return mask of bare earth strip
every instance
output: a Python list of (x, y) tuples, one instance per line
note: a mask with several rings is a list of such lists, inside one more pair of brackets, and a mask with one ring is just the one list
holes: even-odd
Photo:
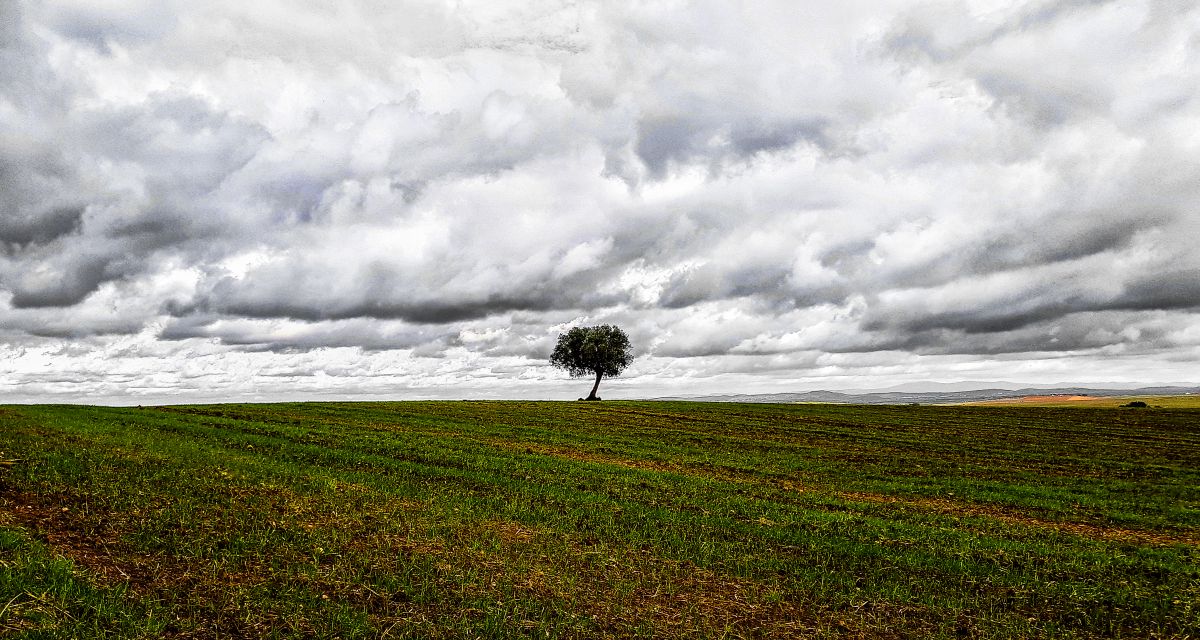
[[(1040, 519), (1014, 509), (1007, 509), (1001, 506), (953, 501), (940, 498), (908, 498), (875, 493), (828, 491), (829, 495), (848, 500), (895, 505), (958, 517), (985, 517), (1009, 524), (1055, 531), (1090, 539), (1126, 542), (1152, 546), (1186, 545), (1200, 546), (1200, 534), (1185, 532), (1149, 532), (1085, 523)], [(623, 458), (572, 449), (516, 443), (492, 438), (490, 444), (511, 449), (525, 449), (530, 452), (584, 462), (614, 465), (637, 470), (664, 472), (736, 482), (760, 483), (764, 480), (729, 470), (702, 469), (685, 465)], [(827, 490), (805, 486), (789, 481), (782, 481), (781, 486), (798, 492)]]
[(1186, 532), (1170, 533), (1141, 531), (1076, 522), (1054, 521), (1038, 519), (996, 506), (965, 503), (935, 498), (924, 498), (916, 499), (857, 492), (845, 492), (837, 495), (848, 499), (887, 504), (894, 504), (949, 515), (967, 517), (985, 517), (1011, 524), (1058, 531), (1085, 538), (1126, 542), (1150, 546), (1190, 545), (1200, 547), (1200, 536)]

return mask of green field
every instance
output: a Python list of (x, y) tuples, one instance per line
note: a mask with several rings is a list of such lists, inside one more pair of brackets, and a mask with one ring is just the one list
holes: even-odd
[(0, 638), (170, 637), (175, 638), (286, 637), (389, 638), (527, 637), (1200, 638), (1200, 409), (778, 405), (630, 402), (415, 402), (407, 403), (319, 403), (127, 408), (0, 406)]

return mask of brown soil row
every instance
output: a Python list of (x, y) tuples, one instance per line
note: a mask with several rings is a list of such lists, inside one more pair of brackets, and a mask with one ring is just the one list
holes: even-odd
[(838, 496), (848, 499), (914, 508), (958, 517), (984, 517), (1011, 524), (1043, 529), (1050, 529), (1084, 538), (1125, 542), (1151, 546), (1189, 545), (1200, 546), (1200, 535), (1183, 532), (1155, 532), (1134, 530), (1086, 523), (1054, 521), (1036, 518), (999, 506), (973, 503), (965, 503), (936, 498), (907, 498), (860, 492), (838, 492)]
[[(1154, 546), (1187, 545), (1200, 546), (1200, 534), (1188, 532), (1162, 532), (1134, 530), (1088, 523), (1055, 521), (1035, 517), (1012, 508), (976, 503), (968, 503), (938, 498), (908, 498), (875, 493), (830, 491), (820, 488), (807, 487), (798, 483), (783, 481), (780, 486), (796, 491), (822, 491), (843, 499), (882, 504), (889, 504), (960, 517), (986, 517), (1006, 523), (1040, 529), (1052, 530), (1089, 539), (1125, 542)], [(633, 469), (673, 473), (735, 482), (762, 483), (764, 479), (724, 469), (707, 469), (650, 460), (627, 459), (598, 453), (537, 445), (524, 445), (501, 440), (490, 440), (494, 445), (512, 449), (524, 448), (529, 452), (585, 462), (615, 465)]]

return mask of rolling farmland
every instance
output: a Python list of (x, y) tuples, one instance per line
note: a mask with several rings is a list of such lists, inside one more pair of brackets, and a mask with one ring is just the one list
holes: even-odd
[(1195, 637), (1200, 635), (1200, 408), (768, 405), (662, 402), (402, 402), (127, 407), (5, 406), (0, 414), (0, 636), (49, 638), (388, 637), (947, 637)]

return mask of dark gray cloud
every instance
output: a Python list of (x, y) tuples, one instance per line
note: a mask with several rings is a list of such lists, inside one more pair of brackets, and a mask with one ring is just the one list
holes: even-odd
[(1146, 355), (1161, 350), (1171, 350), (1179, 346), (1172, 334), (1195, 319), (1178, 318), (1165, 322), (1160, 318), (1149, 318), (1121, 311), (1076, 312), (1046, 320), (1031, 319), (988, 327), (954, 328), (938, 327), (898, 332), (877, 332), (856, 344), (843, 346), (838, 351), (846, 353), (867, 353), (877, 351), (897, 351), (944, 355), (957, 354), (992, 356), (1011, 354), (1037, 354), (1041, 357), (1062, 357), (1066, 354), (1096, 351), (1107, 351), (1115, 355)]
[(39, 264), (27, 265), (34, 270), (23, 275), (13, 288), (11, 303), (17, 309), (32, 307), (68, 307), (80, 302), (103, 282), (119, 277), (122, 269), (107, 256), (97, 255), (75, 255), (67, 260), (48, 261)]
[(224, 344), (237, 347), (250, 347), (273, 352), (299, 352), (317, 349), (351, 347), (372, 351), (412, 349), (433, 343), (440, 343), (444, 348), (456, 334), (451, 330), (421, 326), (385, 324), (362, 319), (319, 323), (297, 322), (289, 324), (286, 331), (279, 331), (279, 327), (241, 318), (193, 315), (168, 322), (157, 334), (163, 340), (182, 341), (197, 338), (218, 340)]
[(19, 217), (15, 212), (0, 221), (0, 239), (9, 251), (21, 251), (32, 245), (42, 245), (66, 235), (78, 232), (81, 227), (83, 208), (60, 207), (27, 217)]
[(1200, 268), (1169, 268), (1163, 272), (1142, 274), (1128, 282), (1112, 307), (1117, 309), (1140, 310), (1170, 310), (1183, 309), (1194, 310), (1200, 308)]

